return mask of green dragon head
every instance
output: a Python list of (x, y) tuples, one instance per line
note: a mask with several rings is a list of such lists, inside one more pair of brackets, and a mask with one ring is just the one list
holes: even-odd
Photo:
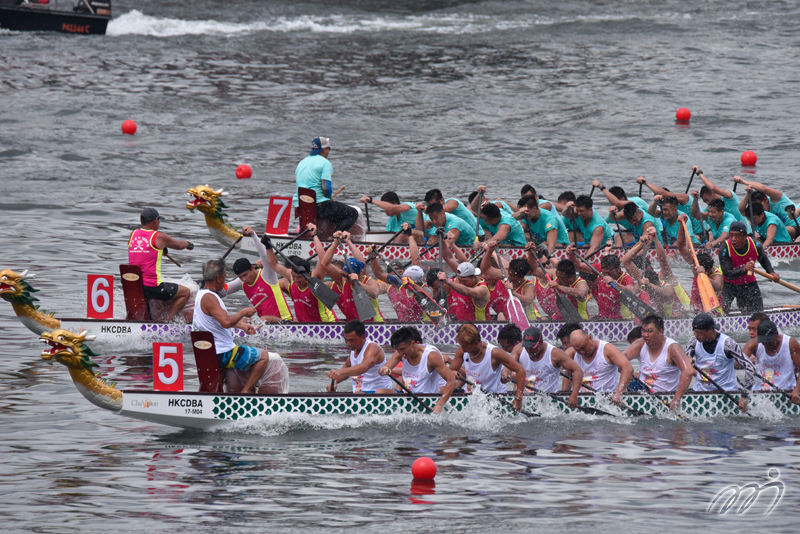
[(37, 299), (30, 294), (39, 291), (32, 287), (29, 283), (24, 280), (26, 278), (32, 278), (36, 275), (29, 274), (27, 269), (20, 274), (10, 270), (2, 270), (0, 273), (0, 297), (9, 302), (22, 305), (28, 304), (32, 305)]
[(223, 189), (215, 190), (207, 185), (198, 185), (197, 187), (188, 189), (187, 193), (195, 198), (186, 203), (186, 207), (191, 211), (196, 209), (205, 215), (220, 219), (226, 222), (227, 216), (222, 210), (227, 207), (222, 200), (222, 196), (228, 195)]
[(62, 329), (57, 329), (52, 332), (45, 332), (41, 334), (40, 341), (47, 344), (51, 347), (46, 349), (41, 353), (42, 359), (49, 361), (55, 358), (59, 362), (72, 369), (85, 369), (90, 370), (98, 365), (91, 361), (91, 356), (98, 356), (83, 342), (93, 340), (96, 336), (87, 336), (86, 330), (78, 334)]

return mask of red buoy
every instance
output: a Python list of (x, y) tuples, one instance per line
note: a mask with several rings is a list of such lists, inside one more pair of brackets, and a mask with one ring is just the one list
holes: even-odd
[(121, 128), (123, 133), (130, 135), (134, 135), (137, 129), (137, 124), (132, 120), (125, 120), (122, 124)]
[(435, 463), (431, 458), (421, 457), (414, 461), (412, 465), (412, 475), (415, 479), (426, 480), (432, 480), (435, 478), (437, 471), (437, 467)]
[(741, 162), (743, 166), (755, 166), (757, 161), (757, 155), (752, 151), (748, 150), (743, 152), (741, 156)]
[(236, 177), (239, 179), (246, 179), (251, 178), (252, 174), (252, 170), (250, 166), (246, 164), (242, 164), (237, 167), (236, 172)]
[(691, 113), (689, 109), (685, 108), (681, 108), (677, 110), (676, 115), (676, 119), (679, 121), (689, 121), (691, 117)]

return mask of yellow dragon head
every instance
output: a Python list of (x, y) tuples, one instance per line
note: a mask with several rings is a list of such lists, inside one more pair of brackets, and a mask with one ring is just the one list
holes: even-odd
[(24, 280), (27, 277), (33, 279), (34, 275), (28, 275), (27, 269), (21, 273), (17, 273), (11, 270), (2, 270), (0, 273), (0, 297), (9, 302), (20, 304), (30, 304), (39, 300), (30, 294), (37, 291), (29, 283)]
[(93, 340), (96, 336), (87, 336), (87, 332), (82, 332), (78, 334), (62, 329), (57, 329), (52, 332), (45, 332), (41, 334), (40, 341), (49, 345), (41, 354), (42, 359), (49, 361), (53, 359), (72, 369), (90, 369), (98, 366), (91, 361), (91, 356), (98, 356), (83, 342)]
[(221, 210), (227, 207), (220, 197), (229, 195), (223, 189), (215, 190), (207, 185), (198, 185), (197, 187), (188, 189), (187, 193), (193, 197), (185, 206), (191, 211), (196, 209), (206, 215), (217, 217), (225, 220), (226, 216)]

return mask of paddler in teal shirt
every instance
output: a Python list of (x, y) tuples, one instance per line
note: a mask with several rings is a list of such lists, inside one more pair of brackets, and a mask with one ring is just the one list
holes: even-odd
[(510, 215), (502, 210), (495, 204), (490, 202), (484, 205), (481, 209), (481, 217), (480, 224), (483, 229), (491, 233), (492, 239), (499, 243), (505, 244), (518, 247), (524, 247), (527, 242), (523, 229), (519, 222)]

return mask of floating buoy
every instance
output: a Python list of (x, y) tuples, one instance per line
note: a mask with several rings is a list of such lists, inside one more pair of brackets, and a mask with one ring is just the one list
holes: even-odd
[(425, 457), (421, 457), (414, 461), (412, 465), (412, 475), (415, 479), (426, 480), (432, 480), (435, 478), (437, 471), (437, 467), (435, 463), (431, 458)]
[(134, 135), (137, 129), (137, 124), (132, 120), (125, 120), (122, 124), (121, 128), (123, 133), (130, 135)]
[(685, 108), (681, 108), (677, 110), (676, 115), (676, 119), (679, 121), (689, 121), (691, 117), (691, 113), (689, 109)]
[(239, 179), (246, 179), (251, 178), (252, 174), (252, 170), (250, 166), (245, 164), (237, 166), (236, 173), (236, 177)]
[(755, 166), (757, 161), (757, 155), (752, 151), (748, 150), (743, 152), (741, 156), (741, 162), (743, 166)]

